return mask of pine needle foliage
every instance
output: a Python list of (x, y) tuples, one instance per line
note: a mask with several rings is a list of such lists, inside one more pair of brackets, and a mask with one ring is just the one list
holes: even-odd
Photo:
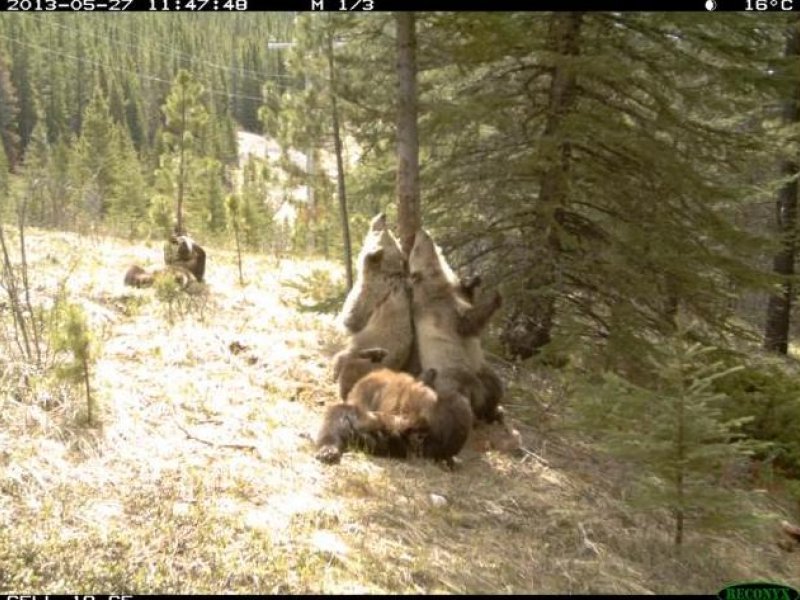
[[(91, 426), (96, 424), (97, 413), (96, 396), (92, 395), (91, 384), (91, 371), (99, 352), (97, 340), (88, 324), (86, 314), (80, 305), (68, 302), (59, 302), (58, 307), (58, 313), (52, 333), (53, 337), (53, 344), (55, 351), (66, 354), (67, 358), (56, 367), (56, 376), (74, 385), (82, 386), (85, 395), (86, 405), (86, 423)], [(66, 292), (62, 289), (59, 293), (63, 296)]]
[(727, 418), (723, 410), (725, 395), (714, 390), (714, 384), (740, 370), (739, 366), (726, 368), (722, 362), (710, 358), (715, 349), (677, 335), (648, 356), (651, 372), (650, 384), (636, 384), (614, 373), (606, 372), (600, 381), (582, 384), (576, 396), (582, 427), (597, 433), (598, 447), (629, 464), (634, 474), (631, 483), (631, 504), (642, 510), (667, 510), (672, 518), (674, 543), (681, 546), (690, 528), (705, 529), (748, 524), (749, 520), (741, 502), (743, 492), (720, 482), (726, 466), (751, 456), (761, 446), (741, 434), (741, 427), (751, 420), (750, 416)]

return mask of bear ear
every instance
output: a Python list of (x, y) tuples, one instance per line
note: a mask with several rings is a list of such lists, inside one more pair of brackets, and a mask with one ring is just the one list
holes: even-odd
[(383, 248), (378, 248), (368, 253), (366, 257), (368, 262), (372, 265), (378, 265), (381, 263), (383, 256)]
[(384, 231), (386, 228), (386, 217), (385, 213), (381, 212), (372, 219), (370, 226), (371, 231)]

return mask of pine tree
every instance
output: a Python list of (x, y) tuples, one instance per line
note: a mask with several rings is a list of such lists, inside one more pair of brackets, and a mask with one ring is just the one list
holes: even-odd
[(44, 63), (38, 72), (41, 79), (37, 84), (39, 100), (48, 143), (56, 143), (61, 136), (66, 134), (69, 128), (67, 116), (66, 97), (66, 78), (64, 74), (64, 60), (55, 49), (64, 47), (50, 29), (48, 33), (48, 53), (39, 57)]
[(21, 180), (27, 196), (29, 220), (31, 224), (39, 226), (53, 226), (53, 217), (50, 211), (50, 204), (53, 200), (50, 194), (50, 183), (54, 175), (51, 170), (50, 157), (50, 148), (46, 141), (45, 136), (41, 134), (41, 128), (37, 128), (32, 135), (25, 158), (20, 170)]
[[(773, 271), (783, 278), (781, 293), (771, 295), (768, 301), (764, 345), (767, 350), (783, 354), (788, 352), (790, 317), (794, 296), (795, 261), (797, 250), (797, 216), (798, 194), (797, 174), (800, 170), (797, 144), (792, 144), (788, 155), (781, 160), (780, 171), (785, 180), (778, 193), (777, 201), (776, 219), (782, 247), (773, 259)], [(795, 18), (790, 24), (786, 36), (786, 47), (784, 55), (788, 65), (783, 69), (790, 72), (781, 74), (790, 80), (794, 80), (783, 103), (782, 122), (788, 128), (796, 127), (800, 120), (800, 77), (790, 71), (796, 67), (796, 62), (800, 57), (800, 19)]]
[[(424, 217), (457, 267), (481, 271), (487, 285), (502, 284), (507, 303), (504, 339), (511, 353), (526, 357), (552, 339), (595, 340), (600, 348), (615, 335), (636, 336), (647, 345), (670, 331), (676, 309), (698, 316), (721, 336), (735, 328), (721, 282), (728, 276), (748, 288), (760, 279), (750, 260), (760, 241), (734, 226), (731, 215), (754, 199), (743, 178), (764, 143), (740, 125), (763, 108), (766, 62), (776, 54), (767, 30), (734, 19), (692, 20), (673, 14), (561, 13), (553, 15), (426, 15), (418, 24), (421, 47), (437, 50), (420, 56), (420, 136)], [(618, 362), (636, 359), (641, 353), (633, 350)]]
[[(276, 138), (284, 151), (279, 165), (286, 175), (285, 187), (306, 186), (308, 197), (297, 207), (299, 217), (294, 236), (309, 249), (322, 252), (327, 257), (332, 250), (343, 256), (346, 272), (350, 270), (349, 225), (350, 212), (346, 196), (345, 141), (347, 130), (337, 98), (340, 76), (343, 72), (334, 56), (334, 48), (338, 46), (339, 19), (312, 19), (301, 16), (297, 18), (296, 36), (283, 53), (274, 52), (273, 56), (284, 56), (289, 77), (274, 81), (268, 81), (263, 90), (264, 104), (258, 112), (267, 134)], [(305, 165), (299, 165), (289, 155), (298, 150), (305, 154)], [(338, 211), (334, 205), (334, 194), (338, 194)], [(332, 177), (336, 177), (336, 187), (332, 185)]]
[(239, 200), (235, 195), (231, 194), (225, 198), (226, 217), (229, 228), (233, 230), (236, 248), (240, 286), (245, 284), (242, 268), (242, 260), (240, 238), (241, 221)]
[(580, 426), (600, 437), (599, 445), (613, 455), (629, 463), (635, 476), (631, 501), (637, 507), (647, 510), (669, 510), (673, 518), (674, 544), (681, 545), (689, 528), (717, 527), (746, 522), (746, 516), (737, 504), (734, 491), (720, 486), (719, 479), (727, 463), (750, 455), (757, 446), (751, 441), (743, 439), (738, 430), (748, 417), (725, 421), (722, 410), (724, 395), (712, 391), (714, 382), (742, 368), (725, 369), (722, 364), (709, 358), (716, 349), (690, 342), (682, 331), (649, 356), (651, 382), (645, 388), (608, 372), (602, 384), (588, 382), (578, 394), (577, 406), (583, 418)]
[(254, 250), (263, 250), (266, 243), (270, 236), (271, 216), (266, 202), (267, 194), (267, 182), (268, 172), (261, 168), (259, 161), (252, 159), (245, 163), (242, 173), (242, 182), (237, 204), (241, 235), (245, 246)]
[(205, 158), (200, 164), (198, 179), (203, 196), (203, 230), (213, 233), (224, 231), (226, 225), (225, 210), (224, 170), (222, 165), (218, 160), (211, 158)]
[(22, 153), (24, 153), (30, 140), (38, 118), (36, 95), (32, 86), (33, 76), (31, 67), (29, 50), (24, 44), (25, 31), (20, 27), (19, 20), (14, 19), (9, 21), (10, 35), (12, 41), (11, 48), (11, 81), (17, 93), (18, 106), (20, 107), (18, 126), (18, 133), (20, 140)]
[(326, 39), (327, 43), (325, 49), (328, 61), (328, 85), (330, 93), (331, 115), (331, 121), (336, 161), (337, 191), (340, 213), (346, 280), (347, 290), (351, 289), (354, 281), (352, 262), (352, 248), (349, 227), (349, 214), (347, 206), (346, 188), (340, 114), (338, 106), (336, 69), (334, 53), (334, 34), (332, 28), (328, 28)]
[(84, 389), (87, 411), (87, 423), (91, 426), (95, 423), (96, 399), (91, 392), (91, 369), (96, 359), (98, 353), (95, 339), (88, 324), (85, 313), (79, 305), (65, 302), (61, 304), (60, 314), (55, 322), (56, 328), (53, 333), (54, 341), (54, 348), (56, 352), (69, 352), (70, 360), (61, 365), (58, 371), (60, 376), (69, 381), (81, 385)]
[(140, 162), (132, 141), (128, 135), (128, 130), (125, 125), (116, 125), (113, 137), (113, 156), (118, 157), (118, 161), (115, 165), (115, 176), (110, 186), (109, 193), (109, 201), (108, 220), (120, 231), (124, 233), (131, 239), (144, 233), (147, 216), (148, 191)]
[(396, 13), (398, 101), (397, 106), (397, 195), (400, 242), (405, 253), (409, 254), (413, 245), (414, 235), (421, 224), (420, 211), (419, 178), (419, 144), (417, 130), (417, 91), (416, 34), (414, 13), (410, 12)]
[(145, 133), (144, 129), (140, 95), (138, 87), (135, 81), (125, 80), (125, 120), (129, 133), (131, 139), (137, 151), (142, 150), (145, 142)]
[(83, 208), (92, 219), (102, 220), (108, 213), (113, 201), (112, 195), (119, 178), (117, 170), (123, 164), (119, 154), (120, 146), (116, 138), (118, 131), (110, 116), (108, 104), (99, 86), (95, 90), (85, 115), (81, 135), (74, 147), (73, 174), (72, 178), (76, 205)]
[(199, 140), (208, 120), (208, 112), (204, 105), (203, 88), (187, 71), (181, 70), (174, 79), (171, 91), (163, 107), (165, 118), (165, 125), (163, 136), (165, 147), (165, 154), (162, 158), (162, 167), (171, 171), (175, 181), (175, 222), (177, 230), (184, 231), (184, 201), (188, 189), (190, 173), (193, 169)]
[(13, 170), (20, 157), (20, 140), (16, 129), (19, 117), (19, 109), (16, 92), (10, 77), (8, 68), (4, 61), (0, 58), (0, 137), (9, 167)]

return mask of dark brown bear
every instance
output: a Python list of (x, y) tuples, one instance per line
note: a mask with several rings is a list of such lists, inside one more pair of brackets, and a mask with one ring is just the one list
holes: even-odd
[(203, 248), (187, 235), (183, 235), (173, 234), (165, 248), (164, 258), (167, 265), (170, 266), (182, 267), (190, 272), (198, 282), (203, 282), (206, 263), (206, 254)]
[(125, 285), (139, 288), (146, 287), (151, 287), (154, 283), (156, 278), (164, 276), (172, 276), (182, 289), (186, 289), (191, 283), (197, 281), (192, 273), (180, 266), (170, 266), (149, 272), (137, 265), (133, 265), (127, 270), (124, 280)]
[(317, 459), (327, 463), (337, 463), (346, 449), (355, 446), (360, 447), (370, 454), (402, 458), (416, 454), (429, 458), (448, 461), (452, 465), (452, 459), (461, 449), (466, 441), (472, 426), (472, 411), (467, 399), (459, 394), (438, 394), (430, 387), (437, 375), (433, 370), (426, 371), (419, 380), (408, 374), (379, 368), (360, 379), (348, 394), (346, 402), (328, 408), (317, 439)]
[(124, 281), (125, 285), (138, 288), (151, 286), (153, 284), (154, 278), (153, 274), (148, 272), (138, 265), (132, 265), (125, 274)]
[[(488, 364), (484, 357), (479, 335), (464, 335), (463, 344), (474, 372), (483, 385), (487, 405), (498, 405), (495, 414), (496, 420), (503, 421), (503, 413), (499, 403), (504, 394), (504, 387), (500, 378)], [(501, 305), (502, 299), (499, 293), (495, 293), (493, 299), (488, 302), (481, 300), (476, 301), (476, 290), (482, 283), (480, 275), (475, 275), (467, 279), (461, 279), (457, 287), (457, 292), (463, 296), (466, 301), (472, 305), (484, 306), (493, 312)], [(469, 334), (470, 324), (461, 322), (459, 329), (459, 334)]]

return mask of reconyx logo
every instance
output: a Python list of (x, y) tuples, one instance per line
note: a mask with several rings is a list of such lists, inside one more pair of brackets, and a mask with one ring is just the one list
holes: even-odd
[(778, 584), (762, 582), (751, 582), (731, 585), (719, 591), (717, 595), (720, 600), (798, 600), (800, 593), (796, 590), (788, 586)]

